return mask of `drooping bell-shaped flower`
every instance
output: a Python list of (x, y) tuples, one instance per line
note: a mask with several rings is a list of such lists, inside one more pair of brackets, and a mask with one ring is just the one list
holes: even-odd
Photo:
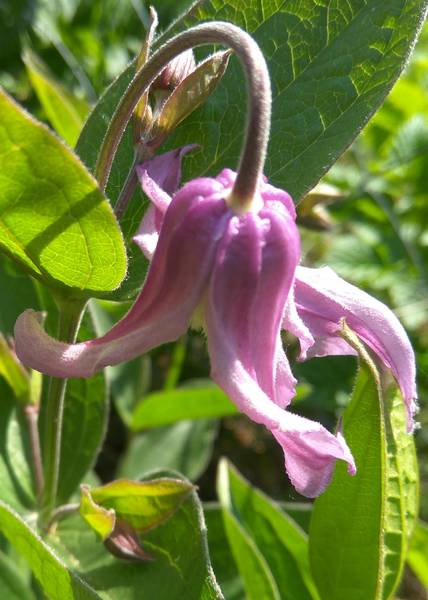
[[(350, 473), (356, 472), (352, 456), (341, 434), (333, 435), (321, 425), (285, 410), (294, 394), (295, 381), (283, 349), (280, 336), (284, 312), (300, 255), (299, 235), (295, 224), (293, 204), (288, 194), (262, 181), (252, 210), (237, 215), (227, 204), (236, 177), (232, 171), (225, 169), (215, 178), (201, 178), (190, 182), (175, 194), (171, 201), (155, 204), (163, 213), (158, 220), (159, 232), (147, 278), (139, 296), (128, 314), (103, 337), (78, 344), (67, 344), (49, 337), (41, 326), (36, 312), (29, 310), (22, 314), (16, 324), (17, 352), (23, 362), (45, 373), (59, 377), (87, 377), (106, 366), (125, 361), (158, 345), (175, 339), (185, 332), (195, 314), (201, 317), (207, 336), (213, 378), (229, 395), (243, 413), (269, 429), (283, 448), (286, 468), (292, 482), (298, 491), (308, 496), (315, 496), (321, 493), (330, 480), (336, 459), (346, 460)], [(157, 190), (149, 182), (149, 175), (158, 172), (159, 163), (146, 164), (146, 176), (140, 172), (146, 190)], [(167, 200), (164, 189), (156, 198)], [(157, 231), (155, 218), (152, 231)], [(166, 160), (171, 165), (171, 154)]]
[[(385, 368), (390, 369), (399, 386), (406, 405), (408, 430), (412, 432), (414, 425), (414, 416), (417, 411), (416, 373), (414, 352), (404, 328), (391, 310), (383, 303), (341, 278), (330, 267), (310, 268), (297, 265), (294, 284), (290, 291), (284, 313), (283, 328), (297, 337), (301, 345), (300, 360), (331, 355), (356, 355), (356, 351), (340, 336), (342, 318), (346, 320), (347, 324), (378, 357)], [(181, 159), (195, 146), (185, 146), (180, 149), (161, 155), (140, 165), (138, 171), (142, 188), (156, 208), (156, 219), (149, 219), (149, 210), (140, 226), (139, 234), (134, 238), (147, 257), (151, 258), (156, 245), (165, 211), (171, 200), (171, 194), (177, 189), (181, 173)], [(286, 205), (291, 215), (295, 219), (295, 209), (291, 201)], [(165, 186), (164, 176), (169, 173), (169, 188)], [(272, 194), (278, 191), (271, 187)]]

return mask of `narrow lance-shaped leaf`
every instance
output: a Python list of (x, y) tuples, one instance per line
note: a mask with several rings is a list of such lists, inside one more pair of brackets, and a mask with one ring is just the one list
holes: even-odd
[(34, 52), (28, 49), (24, 54), (23, 59), (27, 69), (32, 85), (49, 121), (62, 138), (72, 147), (75, 145), (88, 113), (90, 109), (89, 105), (83, 100), (73, 96), (61, 83), (55, 80), (41, 60)]
[(219, 469), (219, 496), (223, 505), (231, 511), (251, 537), (266, 561), (276, 581), (281, 599), (288, 600), (310, 600), (318, 597), (315, 586), (310, 573), (307, 536), (293, 520), (287, 515), (271, 500), (258, 490), (254, 488), (226, 461), (222, 460)]
[(109, 205), (95, 181), (75, 155), (49, 130), (31, 117), (5, 93), (0, 89), (0, 248), (29, 272), (51, 286), (74, 288), (74, 293), (108, 291), (116, 288), (124, 277), (126, 269), (126, 255), (120, 230)]
[(237, 413), (237, 409), (224, 392), (216, 386), (211, 385), (207, 387), (188, 387), (151, 393), (145, 397), (138, 403), (133, 412), (131, 426), (135, 432), (149, 427), (154, 427), (171, 424), (184, 419), (202, 419), (227, 416)]
[(355, 600), (363, 598), (378, 600), (390, 598), (399, 583), (411, 534), (417, 513), (417, 469), (413, 439), (406, 431), (406, 418), (404, 404), (395, 383), (381, 384), (376, 368), (356, 337), (348, 331), (346, 339), (358, 350), (361, 359), (358, 376), (350, 405), (346, 409), (343, 420), (343, 432), (355, 459), (358, 474), (351, 479), (341, 465), (337, 465), (333, 480), (326, 492), (316, 500), (311, 521), (309, 542), (312, 573), (323, 600)]

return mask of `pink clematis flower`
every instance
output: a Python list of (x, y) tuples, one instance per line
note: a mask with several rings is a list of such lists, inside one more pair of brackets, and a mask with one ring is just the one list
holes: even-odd
[[(406, 405), (408, 430), (412, 432), (414, 425), (414, 416), (417, 411), (416, 371), (414, 353), (405, 330), (390, 309), (384, 304), (341, 278), (330, 267), (312, 268), (297, 266), (294, 283), (288, 297), (284, 313), (283, 328), (294, 334), (300, 341), (300, 360), (331, 355), (357, 355), (356, 351), (340, 336), (341, 320), (346, 319), (347, 324), (380, 359), (385, 367), (391, 370), (399, 386)], [(154, 205), (146, 214), (134, 239), (149, 260), (156, 246), (162, 220), (173, 193), (178, 187), (181, 176), (181, 159), (196, 146), (185, 146), (159, 156), (138, 167), (137, 172), (143, 189)], [(291, 199), (286, 205), (291, 217), (296, 218), (295, 209)], [(285, 193), (270, 186), (271, 193)], [(150, 210), (156, 211), (156, 219), (151, 219)], [(168, 172), (168, 181), (164, 180)]]
[[(283, 323), (301, 339), (302, 356), (352, 352), (338, 336), (339, 321), (343, 316), (398, 379), (409, 406), (415, 396), (413, 355), (404, 330), (389, 310), (358, 290), (357, 306), (352, 301), (353, 287), (339, 279), (338, 294), (334, 290), (334, 274), (321, 278), (321, 284), (307, 272), (321, 271), (297, 267), (300, 256), (300, 243), (292, 200), (288, 194), (261, 180), (251, 211), (236, 215), (227, 204), (236, 174), (226, 168), (215, 178), (202, 178), (191, 181), (174, 194), (179, 182), (181, 158), (190, 147), (157, 157), (137, 168), (142, 185), (154, 205), (146, 214), (135, 239), (151, 262), (144, 286), (130, 311), (105, 336), (82, 343), (67, 344), (51, 338), (42, 328), (38, 314), (28, 309), (18, 318), (15, 331), (17, 352), (22, 362), (45, 373), (59, 377), (87, 377), (106, 366), (128, 360), (160, 344), (177, 339), (197, 317), (206, 331), (213, 378), (249, 418), (267, 427), (283, 448), (286, 469), (293, 484), (300, 493), (310, 497), (318, 496), (330, 482), (336, 459), (346, 460), (351, 475), (356, 471), (352, 455), (340, 432), (334, 436), (321, 425), (285, 410), (295, 393), (295, 381), (282, 346), (280, 334)], [(401, 351), (405, 351), (407, 363), (397, 361)]]

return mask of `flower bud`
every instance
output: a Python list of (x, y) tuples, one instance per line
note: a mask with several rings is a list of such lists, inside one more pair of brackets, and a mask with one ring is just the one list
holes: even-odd
[(116, 557), (128, 561), (139, 561), (144, 562), (153, 560), (153, 557), (145, 551), (144, 551), (139, 542), (137, 534), (133, 528), (125, 520), (116, 519), (115, 525), (113, 530), (106, 540), (104, 541), (104, 545), (109, 552)]
[(192, 50), (187, 50), (172, 60), (155, 80), (151, 87), (151, 91), (166, 90), (174, 90), (188, 75), (194, 71), (196, 64)]

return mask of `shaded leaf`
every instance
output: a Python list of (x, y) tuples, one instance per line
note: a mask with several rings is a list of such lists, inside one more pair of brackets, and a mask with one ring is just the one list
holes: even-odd
[(273, 502), (262, 493), (251, 486), (226, 460), (222, 460), (219, 467), (218, 492), (222, 505), (235, 516), (251, 537), (264, 558), (277, 584), (280, 598), (290, 600), (309, 600), (318, 597), (310, 572), (307, 537), (300, 527)]
[(201, 420), (195, 421), (181, 421), (169, 426), (149, 430), (133, 438), (121, 464), (119, 472), (122, 477), (140, 478), (146, 471), (156, 468), (164, 468), (175, 469), (186, 475), (191, 480), (197, 480), (205, 470), (211, 457), (213, 446), (218, 430), (218, 420)]
[(234, 559), (238, 567), (246, 594), (247, 600), (258, 600), (261, 598), (268, 600), (279, 600), (280, 596), (279, 591), (271, 572), (263, 556), (252, 539), (241, 525), (234, 515), (225, 509), (223, 512), (223, 524)]
[(21, 408), (13, 398), (12, 392), (0, 378), (0, 499), (20, 512), (34, 508), (34, 499), (32, 479), (28, 458), (29, 458), (28, 439), (25, 423), (22, 416)]
[(222, 390), (208, 381), (208, 387), (188, 387), (151, 393), (146, 396), (138, 403), (133, 412), (131, 426), (134, 431), (138, 431), (147, 428), (171, 424), (184, 419), (204, 419), (231, 415), (238, 412), (235, 406)]
[(108, 399), (104, 375), (102, 372), (88, 379), (73, 379), (69, 381), (67, 388), (64, 407), (64, 422), (61, 441), (61, 457), (58, 490), (58, 503), (66, 503), (86, 474), (93, 466), (105, 435), (108, 415)]
[(211, 505), (204, 505), (204, 511), (207, 527), (209, 551), (215, 574), (218, 582), (227, 600), (246, 600), (245, 592), (239, 572), (231, 551), (224, 526), (221, 507), (209, 504)]
[[(50, 534), (49, 541), (79, 575), (104, 597), (110, 600), (152, 600), (156, 598), (167, 598), (173, 600), (217, 600), (223, 597), (216, 583), (210, 564), (206, 539), (206, 530), (201, 507), (195, 492), (191, 492), (190, 496), (181, 505), (175, 514), (160, 526), (145, 533), (141, 544), (154, 558), (152, 562), (137, 563), (120, 561), (110, 555), (94, 534), (77, 515), (59, 523), (57, 529)], [(176, 476), (172, 472), (169, 476)]]
[(53, 552), (49, 547), (13, 510), (0, 500), (0, 530), (9, 542), (28, 563), (35, 577), (49, 600), (87, 600), (101, 598), (95, 592), (70, 570), (63, 563)]

